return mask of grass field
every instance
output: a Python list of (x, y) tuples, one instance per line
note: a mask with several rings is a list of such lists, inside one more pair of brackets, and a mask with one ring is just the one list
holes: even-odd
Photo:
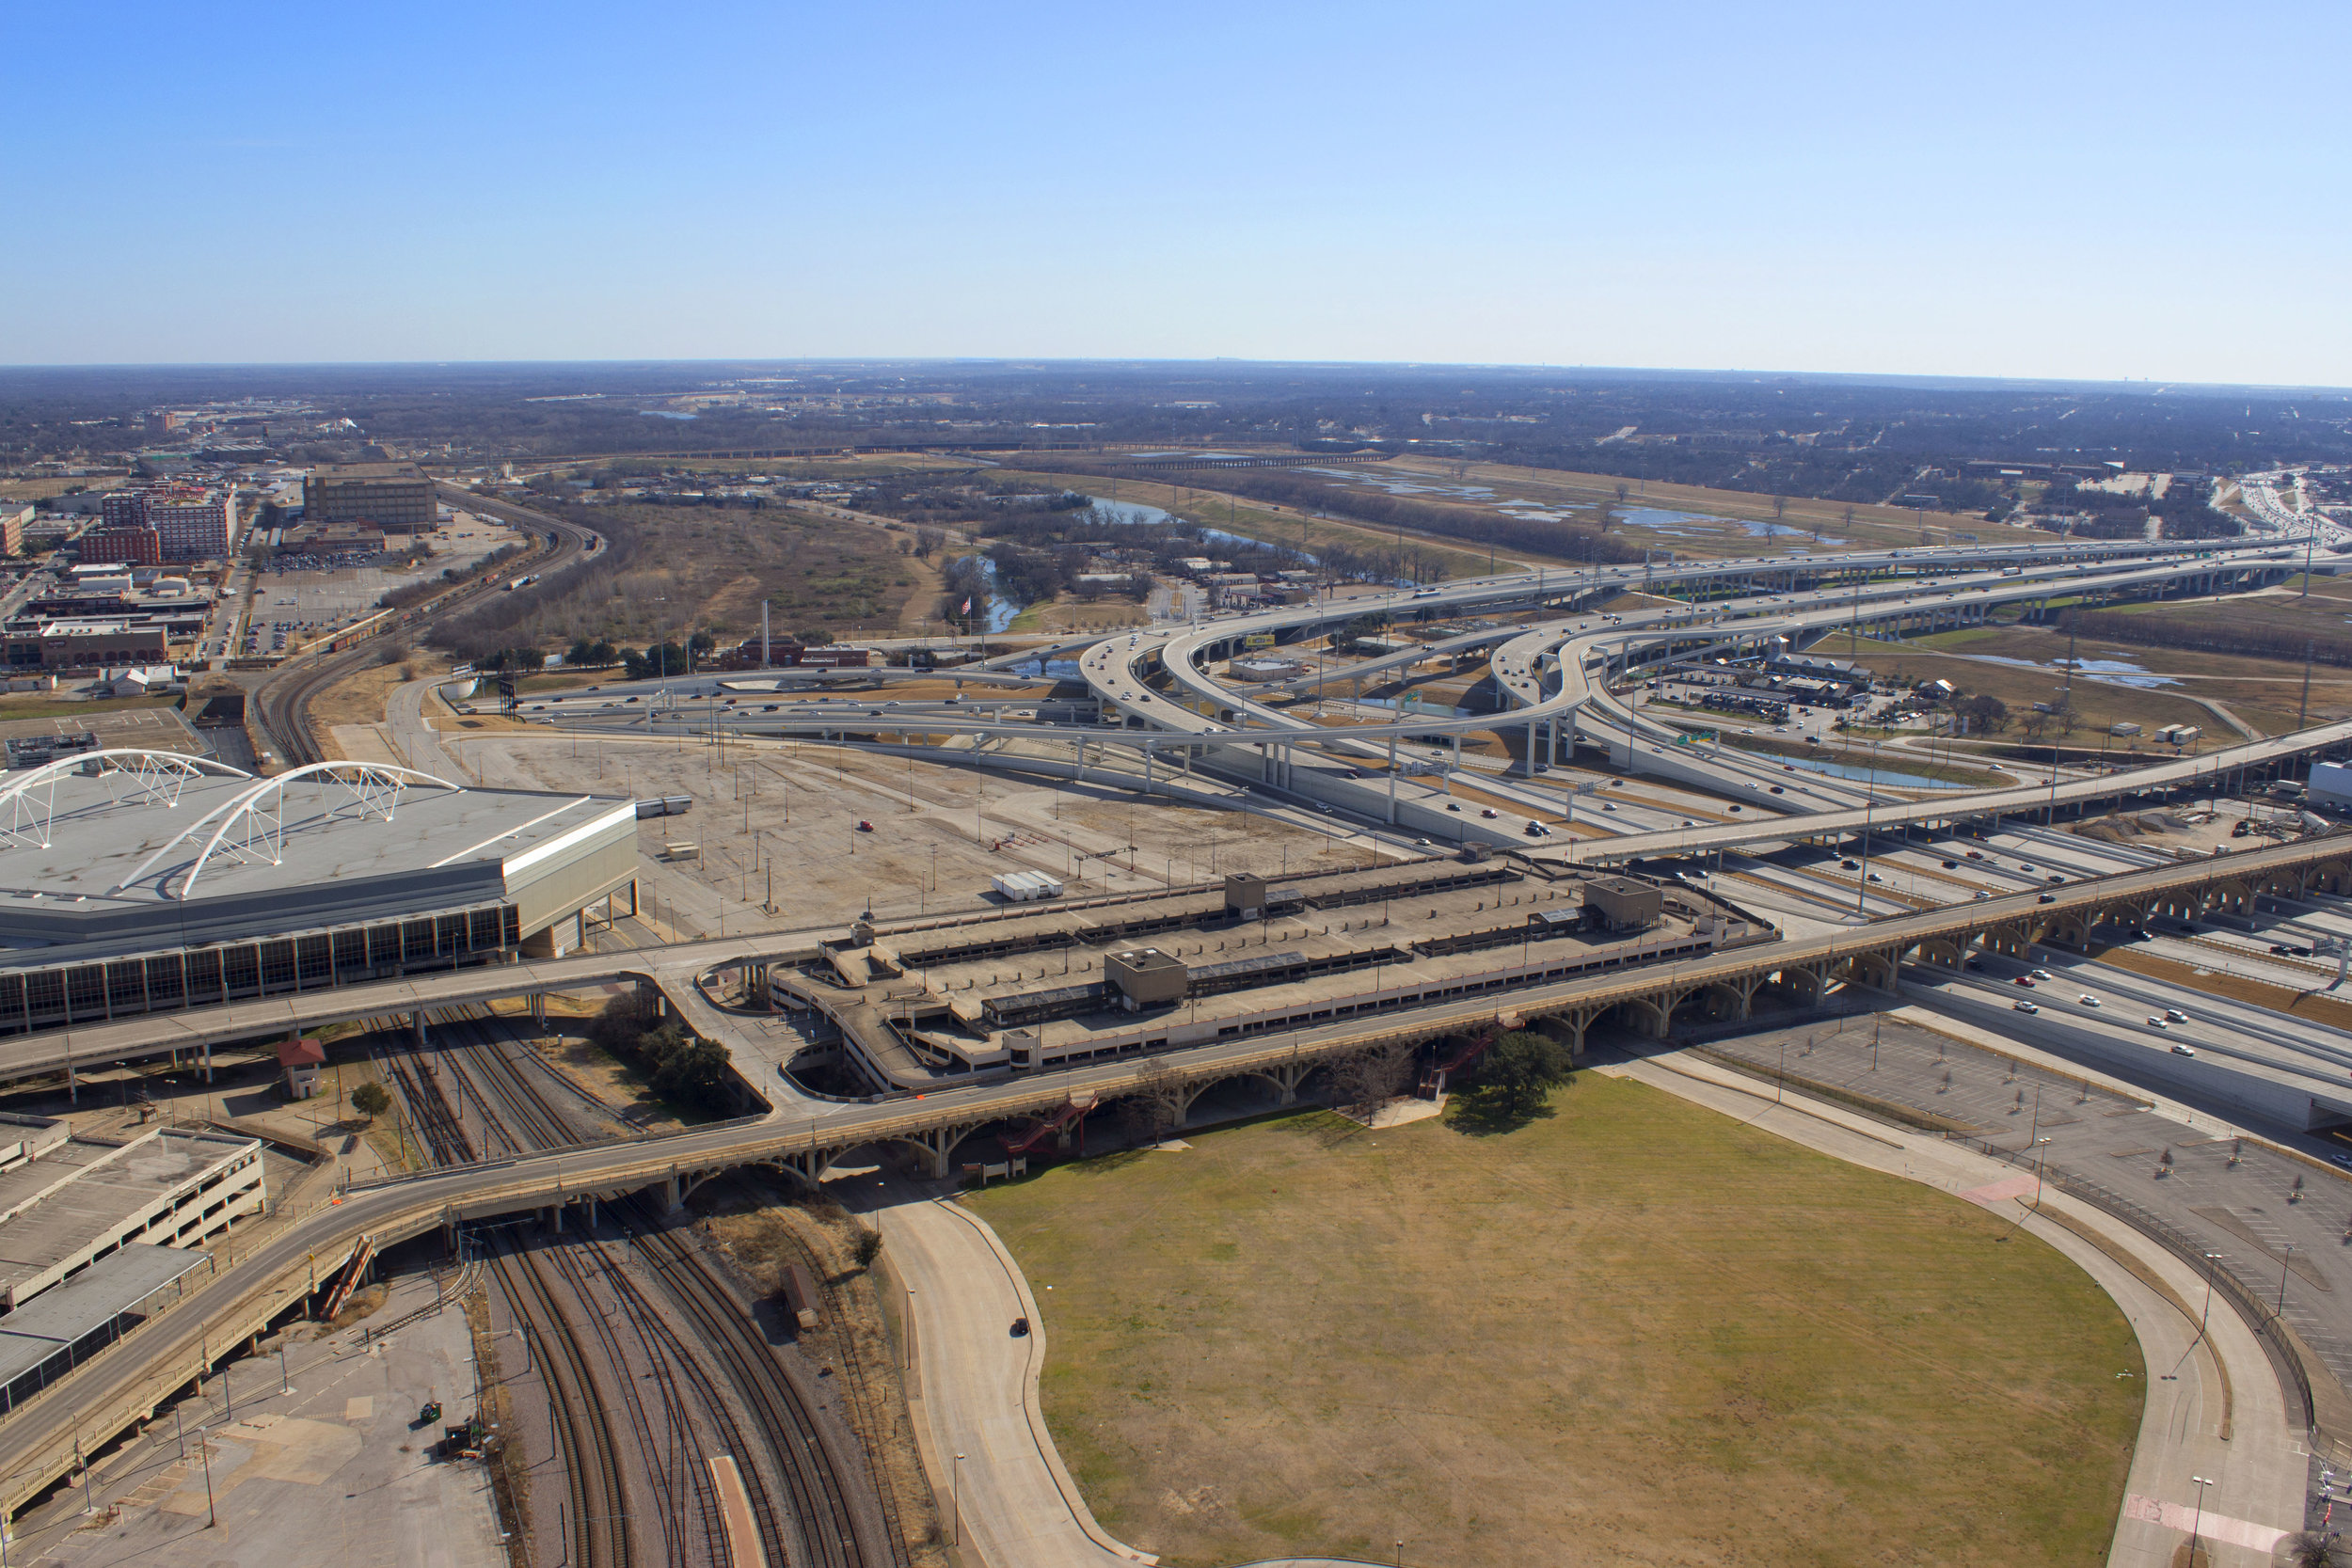
[[(2200, 723), (2209, 737), (2232, 738), (2232, 733), (2191, 697), (2217, 702), (2265, 735), (2296, 729), (2302, 704), (2303, 662), (2187, 649), (2152, 647), (2083, 636), (2074, 640), (2074, 657), (2086, 662), (2114, 660), (2173, 682), (2157, 690), (2143, 690), (2078, 678), (2074, 684), (2074, 704), (2087, 717), (2075, 738), (2116, 721)], [(2027, 702), (2049, 698), (2069, 646), (2066, 631), (2056, 627), (2004, 626), (1968, 628), (1877, 648), (1901, 650), (1894, 659), (1909, 671), (1915, 651), (2017, 659), (2044, 667), (2035, 670), (1970, 661), (1966, 679), (1946, 668), (1912, 678), (1949, 678), (1969, 689), (1990, 691), (2019, 711), (2007, 688)], [(2312, 670), (2308, 721), (2313, 724), (2352, 715), (2352, 670), (2318, 664)], [(2260, 599), (2231, 608), (2233, 614), (2268, 619), (2275, 600)], [(1825, 639), (1814, 651), (1842, 658), (1848, 640), (1841, 633)], [(1871, 639), (1863, 639), (1864, 661), (1876, 664)]]
[[(1546, 503), (1588, 504), (1615, 500), (1619, 483), (1628, 487), (1624, 507), (1693, 512), (1723, 525), (1688, 524), (1689, 532), (1657, 540), (1661, 546), (1701, 556), (1740, 556), (1781, 553), (1795, 547), (1813, 548), (1812, 534), (1818, 530), (1824, 539), (1842, 538), (1857, 548), (1917, 546), (1923, 520), (1931, 544), (1952, 543), (1949, 534), (1975, 532), (1980, 541), (2041, 539), (2042, 532), (1986, 523), (1977, 514), (1929, 514), (1922, 520), (1901, 508), (1788, 497), (1777, 520), (1804, 537), (1784, 534), (1759, 538), (1740, 524), (1774, 521), (1773, 499), (1767, 494), (1621, 479), (1608, 475), (1482, 463), (1456, 465), (1442, 460), (1406, 457), (1378, 466), (1381, 473), (1415, 473), (1444, 481), (1492, 487), (1502, 494)], [(1643, 543), (1645, 531), (1629, 527), (1628, 537)]]
[[(1120, 503), (1152, 506), (1194, 522), (1271, 545), (1314, 553), (1316, 540), (1338, 541), (1368, 550), (1395, 544), (1399, 531), (1368, 523), (1304, 515), (1295, 509), (1188, 483), (1156, 482), (1124, 475), (1116, 483), (1116, 498)], [(1504, 571), (1520, 562), (1560, 565), (1566, 562), (1520, 551), (1494, 554), (1462, 548), (1459, 544), (1407, 528), (1401, 531), (1405, 543), (1417, 545), (1440, 562), (1452, 578), (1486, 576), (1490, 561)], [(1113, 481), (1097, 475), (1058, 473), (1041, 468), (1006, 471), (998, 477), (1063, 485), (1108, 499), (1113, 496)]]
[[(1898, 677), (1909, 685), (1944, 678), (1964, 692), (1988, 694), (2004, 703), (2011, 719), (2001, 737), (2017, 740), (2034, 702), (2055, 700), (2064, 673), (2047, 665), (2066, 655), (2067, 640), (2063, 631), (2005, 626), (1971, 628), (1898, 642), (1835, 633), (1807, 647), (1812, 656), (1856, 661), (1880, 676)], [(2207, 709), (2187, 698), (2185, 687), (2153, 689), (2109, 685), (2079, 677), (2072, 684), (2072, 701), (2082, 720), (2070, 739), (2097, 748), (2101, 733), (2116, 722), (2137, 722), (2147, 736), (2168, 723), (2199, 725), (2214, 742), (2237, 738)], [(2078, 659), (2117, 658), (2152, 673), (2171, 673), (2186, 659), (2142, 658), (2147, 650), (2102, 648), (2083, 639), (2075, 648)], [(2234, 711), (2244, 693), (2222, 695)], [(1988, 659), (2021, 659), (2035, 668)]]
[(1375, 1133), (1324, 1112), (1295, 1113), (1193, 1137), (1191, 1148), (1077, 1162), (966, 1199), (999, 1229), (1037, 1290), (1050, 1338), (1042, 1398), (1058, 1449), (1106, 1528), (1178, 1568), (1297, 1554), (1345, 1555), (1467, 1568), (1553, 1568), (1560, 1563), (2093, 1564), (2104, 1562), (2144, 1392), (2137, 1343), (2114, 1304), (2060, 1255), (1960, 1200), (1836, 1163), (1633, 1083), (1587, 1074), (1554, 1097), (1554, 1116), (1485, 1137), (1430, 1120)]

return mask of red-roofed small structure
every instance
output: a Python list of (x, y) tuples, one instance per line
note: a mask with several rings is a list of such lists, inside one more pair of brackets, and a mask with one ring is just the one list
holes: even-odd
[(287, 1091), (291, 1099), (310, 1098), (317, 1092), (319, 1070), (326, 1059), (323, 1045), (316, 1037), (301, 1037), (281, 1041), (277, 1049), (278, 1061), (285, 1072)]

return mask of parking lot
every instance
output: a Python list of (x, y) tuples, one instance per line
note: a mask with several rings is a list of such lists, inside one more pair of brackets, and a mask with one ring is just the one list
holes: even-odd
[(249, 658), (287, 654), (305, 641), (332, 633), (373, 613), (386, 593), (449, 571), (462, 575), (501, 546), (523, 542), (523, 534), (494, 520), (462, 513), (427, 538), (434, 553), (426, 562), (413, 569), (389, 564), (403, 559), (399, 554), (315, 556), (283, 552), (256, 576), (239, 652)]

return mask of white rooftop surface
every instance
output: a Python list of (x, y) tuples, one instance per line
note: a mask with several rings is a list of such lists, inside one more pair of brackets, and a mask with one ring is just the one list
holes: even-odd
[[(332, 778), (300, 778), (283, 790), (281, 842), (264, 845), (276, 795), (264, 796), (250, 821), (234, 819), (196, 882), (193, 898), (246, 894), (484, 862), (507, 864), (618, 813), (634, 814), (628, 800), (524, 791), (412, 784), (397, 793), (374, 787), (364, 803), (352, 787)], [(39, 816), (48, 802), (49, 784), (35, 784), (17, 808), (0, 800), (0, 905), (20, 909), (53, 902), (87, 911), (108, 904), (139, 907), (180, 898), (199, 856), (225, 816), (189, 828), (262, 781), (225, 775), (185, 780), (171, 805), (152, 799), (127, 774), (58, 777), (44, 847)], [(188, 834), (131, 886), (117, 888), (183, 832)]]

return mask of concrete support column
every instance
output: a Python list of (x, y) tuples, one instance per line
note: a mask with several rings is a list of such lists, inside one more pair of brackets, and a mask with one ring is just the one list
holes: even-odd
[(1397, 739), (1392, 736), (1389, 739), (1388, 753), (1389, 775), (1388, 780), (1387, 822), (1391, 826), (1395, 825), (1398, 816), (1397, 800)]
[[(413, 1041), (420, 1047), (428, 1044), (428, 1029), (426, 1014), (423, 1009), (417, 1009), (408, 1016)], [(208, 1053), (207, 1073), (209, 1082), (210, 1071)]]
[[(202, 1068), (205, 1081), (208, 1085), (214, 1082), (214, 1070), (211, 1043), (207, 1040), (202, 1047)], [(420, 1021), (420, 1038), (421, 1038), (421, 1024)], [(421, 1021), (421, 1013), (418, 1016)]]

